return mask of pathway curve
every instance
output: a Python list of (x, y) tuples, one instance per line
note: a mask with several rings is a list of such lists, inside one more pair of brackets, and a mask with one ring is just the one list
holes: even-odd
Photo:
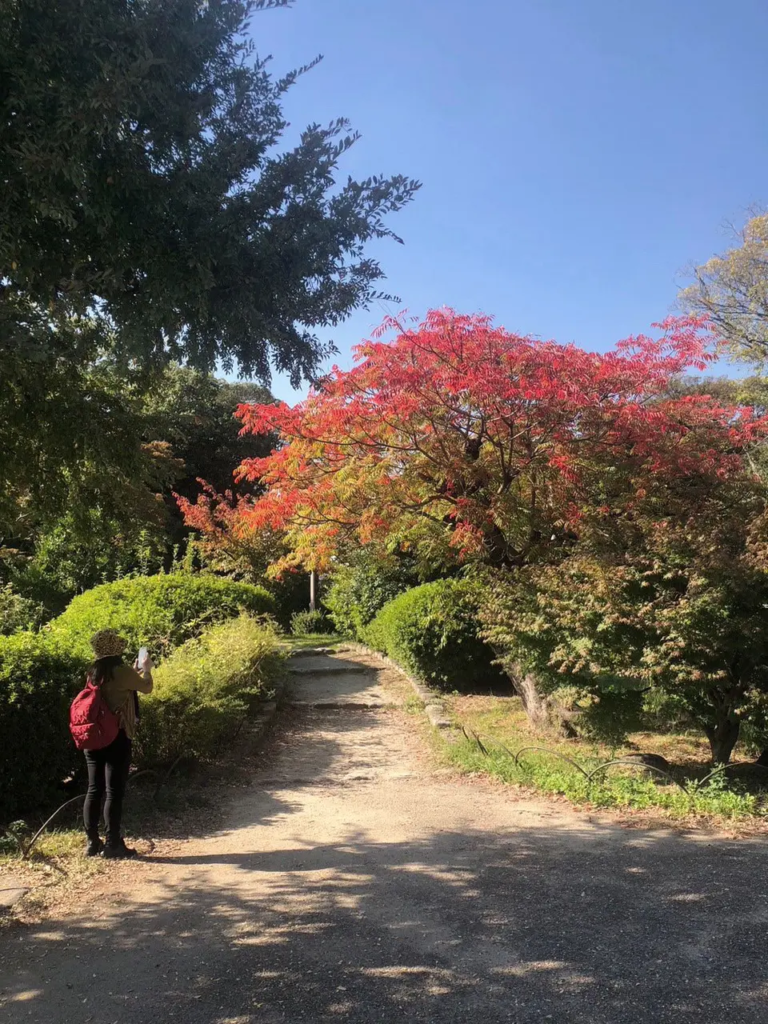
[(231, 804), (226, 831), (188, 842), (129, 871), (120, 905), (86, 906), (79, 913), (0, 936), (0, 1022), (52, 1024), (298, 1024), (302, 1022), (566, 1022), (570, 1024), (654, 1024), (726, 1020), (731, 1024), (763, 1023), (768, 1009), (768, 853), (763, 844), (622, 830), (549, 802), (526, 799), (481, 780), (454, 780), (434, 771), (412, 720), (402, 709), (403, 681), (371, 658), (349, 653), (296, 660), (291, 693), (295, 704), (259, 778)]

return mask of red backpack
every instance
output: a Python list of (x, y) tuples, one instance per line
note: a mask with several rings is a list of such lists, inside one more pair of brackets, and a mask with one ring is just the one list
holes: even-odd
[(119, 721), (117, 715), (110, 710), (101, 693), (100, 687), (95, 685), (89, 680), (86, 686), (74, 699), (70, 708), (70, 730), (75, 744), (78, 750), (93, 751), (105, 748), (117, 738), (119, 731)]

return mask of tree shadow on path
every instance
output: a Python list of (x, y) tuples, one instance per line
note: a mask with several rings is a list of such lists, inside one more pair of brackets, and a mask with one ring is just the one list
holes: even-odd
[[(77, 1024), (91, 1020), (132, 1024), (173, 1021), (237, 1024), (314, 1021), (566, 1021), (575, 1024), (723, 1020), (739, 1024), (765, 1021), (768, 977), (763, 945), (768, 917), (768, 852), (761, 844), (703, 840), (658, 833), (627, 833), (613, 827), (588, 825), (578, 828), (519, 827), (499, 836), (479, 829), (439, 831), (405, 842), (381, 842), (351, 828), (333, 845), (289, 844), (277, 849), (239, 853), (224, 849), (171, 859), (198, 879), (179, 888), (164, 883), (145, 903), (128, 905), (98, 921), (52, 923), (4, 938), (0, 988), (0, 1020)], [(214, 867), (226, 881), (215, 885), (208, 876)]]

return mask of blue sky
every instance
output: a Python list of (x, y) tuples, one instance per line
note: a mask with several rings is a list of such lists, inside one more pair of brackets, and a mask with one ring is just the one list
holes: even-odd
[[(440, 305), (490, 313), (508, 329), (599, 350), (665, 316), (673, 306), (686, 267), (726, 247), (728, 222), (743, 222), (749, 207), (768, 202), (768, 132), (766, 128), (768, 5), (762, 0), (463, 0), (297, 0), (296, 7), (254, 15), (251, 31), (261, 55), (274, 54), (273, 70), (283, 72), (323, 53), (325, 60), (290, 91), (284, 108), (292, 124), (288, 140), (309, 122), (347, 116), (363, 137), (343, 161), (342, 174), (403, 173), (424, 181), (414, 203), (390, 222), (407, 244), (385, 243), (374, 249), (388, 275), (382, 289), (399, 295), (412, 314)], [(381, 319), (383, 310), (374, 306), (326, 335), (336, 340), (340, 365), (350, 365), (349, 349)], [(272, 389), (288, 402), (301, 397), (277, 378)]]

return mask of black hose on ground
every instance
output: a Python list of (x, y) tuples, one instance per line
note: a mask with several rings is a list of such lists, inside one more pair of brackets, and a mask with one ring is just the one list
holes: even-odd
[[(26, 860), (35, 844), (52, 823), (56, 820), (60, 813), (68, 807), (77, 802), (84, 801), (86, 794), (82, 793), (68, 800), (57, 808), (38, 830), (26, 846), (16, 837), (22, 856), (22, 860)], [(154, 799), (163, 784), (169, 779), (171, 774), (181, 759), (177, 758), (169, 770), (161, 779), (153, 794)], [(141, 776), (152, 775), (158, 776), (158, 772), (152, 769), (144, 769), (129, 776), (128, 783)]]

